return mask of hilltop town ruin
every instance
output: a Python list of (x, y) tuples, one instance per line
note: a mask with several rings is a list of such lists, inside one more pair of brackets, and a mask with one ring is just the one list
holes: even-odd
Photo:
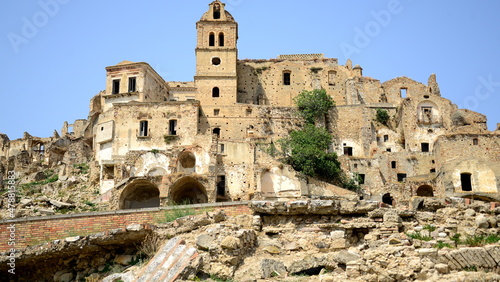
[[(51, 167), (61, 180), (68, 179), (75, 170), (75, 165), (87, 163), (90, 170), (88, 180), (100, 202), (107, 203), (111, 209), (122, 209), (165, 206), (170, 202), (200, 203), (264, 199), (325, 198), (339, 196), (359, 197), (392, 205), (417, 208), (425, 197), (475, 198), (490, 201), (499, 199), (500, 173), (500, 127), (492, 132), (487, 129), (485, 115), (459, 108), (448, 99), (442, 97), (436, 77), (432, 73), (426, 85), (403, 76), (384, 82), (363, 75), (363, 69), (349, 60), (343, 66), (335, 58), (326, 58), (321, 54), (281, 55), (274, 59), (260, 60), (238, 60), (238, 23), (225, 8), (225, 4), (216, 0), (196, 24), (196, 71), (193, 82), (165, 81), (148, 63), (125, 61), (106, 68), (106, 88), (91, 99), (88, 119), (64, 124), (61, 132), (47, 138), (37, 138), (26, 133), (22, 139), (11, 140), (5, 135), (0, 135), (0, 180), (7, 177), (7, 170), (19, 171), (27, 182), (44, 178), (36, 172)], [(267, 154), (262, 145), (274, 143), (300, 125), (293, 100), (302, 90), (325, 89), (337, 104), (324, 119), (324, 125), (336, 140), (331, 150), (337, 153), (344, 169), (357, 179), (363, 190), (362, 195), (300, 175)], [(385, 125), (376, 120), (377, 110), (385, 110), (389, 115), (389, 120)]]

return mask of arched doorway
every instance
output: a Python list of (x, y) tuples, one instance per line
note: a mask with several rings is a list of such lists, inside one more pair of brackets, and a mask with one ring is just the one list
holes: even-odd
[(160, 201), (159, 197), (160, 193), (158, 188), (155, 184), (148, 180), (144, 179), (135, 179), (125, 187), (120, 196), (119, 205), (119, 209), (134, 209), (156, 207), (160, 207)]
[(392, 206), (394, 204), (394, 200), (392, 196), (391, 197), (390, 193), (387, 193), (382, 196), (382, 202)]
[(430, 185), (423, 185), (419, 187), (418, 186), (417, 192), (416, 190), (417, 196), (424, 197), (432, 197), (434, 196), (433, 189)]
[(172, 202), (180, 204), (190, 204), (207, 203), (208, 201), (207, 193), (205, 187), (199, 181), (192, 177), (184, 177), (176, 181), (171, 187), (169, 193), (169, 197)]

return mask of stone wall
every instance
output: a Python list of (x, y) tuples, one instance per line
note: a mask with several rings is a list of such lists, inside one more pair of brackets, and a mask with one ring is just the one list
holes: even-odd
[[(182, 208), (182, 206), (171, 208), (139, 210), (131, 210), (111, 212), (104, 212), (67, 215), (6, 220), (0, 221), (0, 252), (6, 252), (12, 248), (7, 244), (14, 233), (15, 241), (15, 248), (19, 249), (49, 241), (78, 235), (82, 236), (118, 228), (124, 228), (129, 225), (134, 223), (143, 224), (155, 224), (162, 221), (167, 213), (173, 213), (173, 209)], [(218, 209), (223, 209), (227, 215), (231, 216), (251, 214), (246, 202), (234, 202), (232, 203), (224, 203), (200, 205), (194, 205), (189, 207), (199, 211)], [(11, 232), (7, 227), (15, 225), (15, 232)]]

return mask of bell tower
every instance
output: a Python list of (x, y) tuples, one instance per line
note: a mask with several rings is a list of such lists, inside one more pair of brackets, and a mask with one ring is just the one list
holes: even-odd
[(196, 65), (196, 71), (195, 82), (198, 89), (197, 100), (206, 105), (231, 105), (236, 103), (237, 97), (237, 53), (238, 25), (230, 13), (225, 10), (225, 4), (217, 0), (209, 4), (209, 9), (196, 24), (197, 30)]

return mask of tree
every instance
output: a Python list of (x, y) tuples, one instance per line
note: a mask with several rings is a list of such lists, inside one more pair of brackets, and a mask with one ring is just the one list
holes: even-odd
[(299, 109), (299, 115), (304, 119), (306, 123), (310, 124), (314, 124), (317, 119), (323, 117), (335, 104), (332, 98), (328, 95), (324, 89), (315, 89), (317, 90), (309, 91), (305, 90), (301, 92), (298, 96), (294, 98), (294, 102)]
[(284, 161), (292, 166), (296, 170), (304, 173), (309, 176), (318, 178), (330, 182), (338, 184), (342, 183), (341, 179), (342, 171), (336, 153), (327, 151), (331, 144), (332, 137), (325, 128), (320, 128), (316, 127), (312, 124), (306, 124), (303, 129), (291, 131), (288, 137), (279, 140), (284, 157)]
[(387, 110), (381, 109), (377, 109), (376, 112), (376, 120), (380, 123), (387, 126), (387, 124), (389, 120), (389, 116)]

